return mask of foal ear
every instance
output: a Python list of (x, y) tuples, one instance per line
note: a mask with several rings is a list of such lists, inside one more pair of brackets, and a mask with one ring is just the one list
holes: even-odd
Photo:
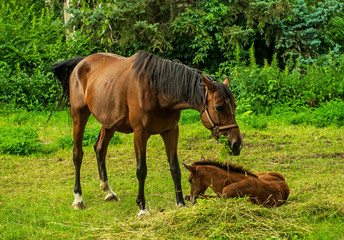
[(189, 165), (187, 165), (183, 163), (184, 167), (191, 172), (194, 172), (194, 167), (193, 167)]
[(205, 76), (202, 74), (201, 73), (201, 77), (203, 82), (209, 91), (211, 91), (214, 87), (214, 86), (211, 80), (210, 80)]
[(230, 82), (228, 77), (226, 77), (223, 81), (222, 83), (229, 88), (230, 88)]

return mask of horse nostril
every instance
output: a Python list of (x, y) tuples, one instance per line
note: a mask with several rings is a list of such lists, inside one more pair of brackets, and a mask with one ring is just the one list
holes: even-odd
[(241, 141), (237, 141), (233, 143), (231, 147), (234, 154), (235, 155), (239, 155), (240, 153), (240, 151), (242, 147), (242, 143)]

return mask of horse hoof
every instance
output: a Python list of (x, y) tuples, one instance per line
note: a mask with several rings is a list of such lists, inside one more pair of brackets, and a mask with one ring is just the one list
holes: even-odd
[(146, 210), (140, 210), (138, 214), (137, 213), (137, 217), (143, 216), (147, 216), (151, 214), (147, 211), (149, 210), (144, 209)]
[(185, 208), (186, 207), (185, 203), (178, 203), (177, 206), (177, 208)]
[(185, 200), (190, 201), (191, 201), (191, 195), (190, 194), (186, 194), (184, 197)]
[(73, 208), (78, 210), (80, 209), (82, 209), (80, 210), (85, 209), (84, 203), (82, 202), (76, 202), (78, 203), (73, 203), (72, 206)]
[(115, 194), (110, 194), (105, 197), (105, 201), (117, 201), (115, 202), (119, 201), (119, 197)]

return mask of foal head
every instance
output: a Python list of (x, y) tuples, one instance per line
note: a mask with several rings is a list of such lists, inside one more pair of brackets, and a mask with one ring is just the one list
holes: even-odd
[(188, 180), (190, 184), (191, 188), (190, 197), (191, 199), (189, 200), (193, 203), (196, 203), (196, 199), (200, 196), (204, 195), (205, 191), (207, 190), (209, 186), (206, 184), (205, 184), (201, 175), (199, 171), (198, 172), (195, 165), (187, 165), (183, 163), (184, 167), (190, 171), (190, 176), (189, 174)]
[(218, 139), (222, 135), (226, 136), (230, 147), (234, 155), (239, 155), (242, 147), (242, 140), (240, 134), (239, 127), (236, 122), (235, 117), (236, 104), (234, 97), (232, 93), (229, 89), (229, 82), (228, 77), (222, 82), (213, 81), (209, 79), (202, 74), (202, 80), (206, 88), (203, 107), (201, 114), (201, 119), (204, 126), (212, 131), (213, 136)]

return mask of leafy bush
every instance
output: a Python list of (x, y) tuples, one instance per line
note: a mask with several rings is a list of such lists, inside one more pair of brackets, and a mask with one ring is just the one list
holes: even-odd
[[(87, 146), (91, 145), (95, 143), (99, 134), (99, 129), (85, 129), (85, 131), (83, 141), (83, 146)], [(67, 136), (60, 138), (58, 142), (59, 148), (66, 149), (64, 148), (69, 148), (74, 146), (74, 142), (73, 137), (72, 135), (67, 135)], [(118, 144), (121, 142), (120, 139), (119, 134), (116, 132), (110, 142), (112, 145)]]
[(189, 110), (183, 110), (181, 116), (179, 123), (182, 124), (187, 124), (196, 122), (200, 121), (200, 113), (198, 111), (187, 109)]
[(337, 126), (342, 127), (344, 126), (344, 101), (333, 101), (331, 102), (322, 104), (319, 108), (315, 108), (313, 112), (310, 108), (306, 111), (295, 114), (288, 118), (287, 119), (288, 123), (296, 125), (301, 124), (308, 124), (313, 125), (319, 127), (325, 127), (333, 125)]
[(1, 34), (0, 43), (0, 103), (2, 106), (23, 107), (30, 111), (37, 110), (51, 109), (57, 105), (56, 101), (59, 99), (59, 87), (55, 81), (51, 72), (51, 67), (52, 63), (59, 59), (63, 59), (85, 53), (89, 54), (92, 49), (87, 37), (75, 35), (72, 41), (66, 42), (65, 28), (62, 20), (55, 16), (50, 7), (44, 0), (35, 1), (29, 0), (19, 2), (12, 0), (0, 2), (0, 30)]
[(0, 151), (7, 154), (26, 155), (43, 151), (45, 150), (44, 144), (40, 142), (38, 137), (37, 130), (33, 128), (29, 127), (0, 127)]
[(222, 64), (220, 69), (217, 75), (221, 78), (226, 75), (230, 76), (231, 82), (231, 89), (237, 99), (238, 105), (238, 112), (243, 113), (248, 111), (252, 111), (257, 114), (264, 113), (271, 114), (276, 108), (285, 107), (291, 108), (297, 110), (303, 106), (314, 107), (319, 107), (321, 104), (335, 99), (344, 100), (344, 84), (343, 80), (344, 72), (344, 55), (335, 55), (330, 52), (327, 56), (328, 59), (318, 64), (304, 65), (297, 64), (295, 68), (288, 68), (288, 66), (282, 71), (278, 66), (276, 54), (270, 65), (266, 61), (263, 67), (256, 66), (253, 53), (251, 56), (250, 66), (240, 65), (236, 65), (232, 67), (230, 63)]
[[(34, 69), (33, 73), (30, 75), (24, 71), (18, 68), (16, 73), (15, 73), (8, 78), (3, 77), (0, 75), (0, 85), (3, 86), (0, 90), (0, 102), (5, 105), (9, 105), (13, 106), (17, 108), (20, 107), (25, 108), (30, 111), (35, 110), (40, 110), (40, 111), (54, 107), (59, 99), (57, 95), (59, 91), (59, 87), (55, 81), (53, 80), (52, 73), (45, 73), (39, 68)], [(0, 74), (4, 69), (5, 68), (0, 68)]]
[[(344, 100), (344, 77), (343, 36), (343, 3), (339, 1), (258, 1), (224, 1), (220, 0), (208, 1), (186, 1), (182, 4), (177, 1), (161, 1), (159, 5), (153, 0), (125, 1), (96, 0), (92, 1), (73, 1), (69, 11), (74, 15), (66, 26), (63, 21), (61, 12), (63, 8), (61, 1), (28, 0), (22, 1), (8, 0), (0, 3), (0, 53), (0, 107), (23, 107), (30, 111), (55, 108), (60, 95), (59, 86), (55, 82), (50, 70), (53, 62), (81, 55), (85, 56), (98, 51), (109, 51), (128, 56), (140, 49), (148, 50), (168, 59), (178, 59), (212, 74), (216, 72), (217, 80), (229, 75), (232, 81), (232, 89), (237, 99), (239, 113), (251, 111), (255, 114), (266, 113), (270, 114), (284, 107), (292, 108), (296, 110), (304, 106), (317, 107), (334, 99)], [(197, 121), (196, 115), (182, 115), (181, 123)], [(331, 46), (330, 54), (324, 55)]]

